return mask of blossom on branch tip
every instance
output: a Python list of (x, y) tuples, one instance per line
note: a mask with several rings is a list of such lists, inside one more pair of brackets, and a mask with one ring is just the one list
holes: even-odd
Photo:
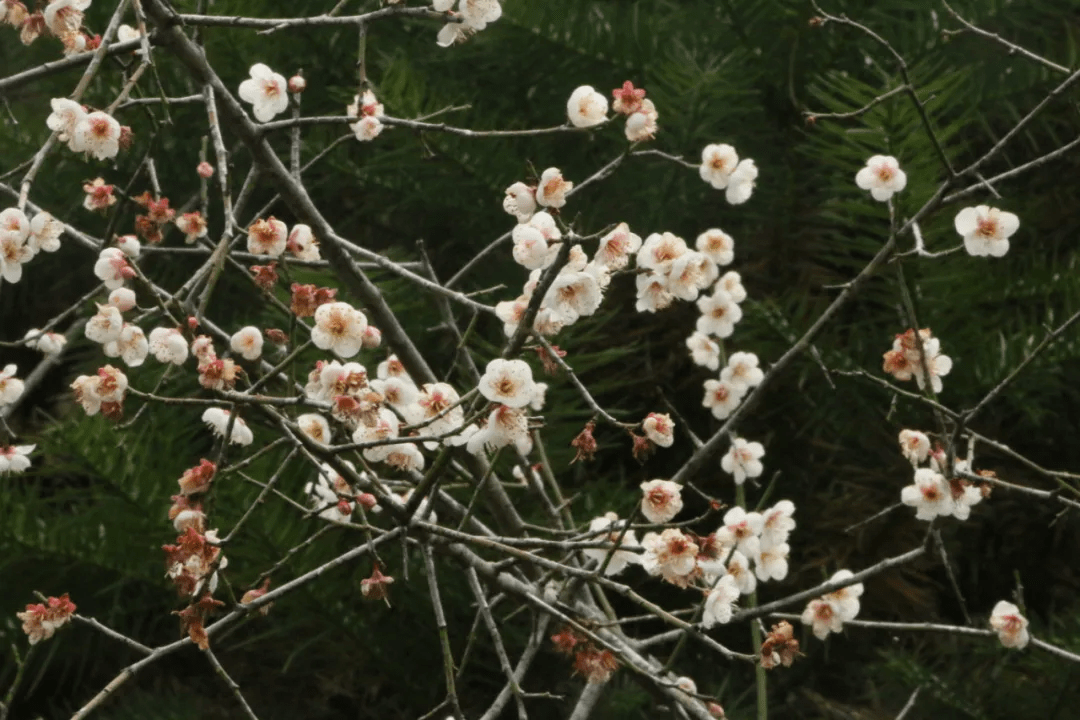
[(249, 227), (247, 235), (247, 249), (251, 254), (278, 257), (285, 253), (288, 237), (287, 226), (282, 222), (271, 216), (270, 218), (258, 220)]
[(1010, 245), (1009, 238), (1019, 229), (1019, 218), (1015, 214), (985, 205), (962, 209), (955, 217), (954, 224), (957, 233), (963, 237), (966, 251), (973, 256), (984, 256), (1001, 257), (1007, 253)]
[(640, 485), (643, 494), (641, 504), (642, 513), (650, 523), (666, 523), (673, 519), (683, 508), (683, 501), (681, 497), (681, 491), (682, 485), (666, 480), (657, 479), (644, 482)]
[(705, 600), (704, 611), (702, 617), (702, 623), (707, 630), (717, 624), (727, 624), (731, 620), (735, 604), (741, 594), (732, 575), (724, 575), (708, 593)]
[(508, 360), (497, 358), (489, 362), (479, 383), (479, 391), (489, 401), (503, 404), (512, 408), (522, 408), (529, 404), (533, 394), (534, 383), (530, 366), (523, 360)]
[(796, 523), (792, 517), (795, 511), (795, 504), (788, 500), (780, 500), (773, 507), (762, 512), (763, 522), (763, 529), (760, 537), (763, 544), (775, 545), (786, 542), (790, 534), (796, 527)]
[(646, 550), (642, 556), (641, 563), (646, 572), (652, 575), (660, 575), (667, 581), (682, 587), (689, 583), (691, 573), (695, 571), (697, 562), (698, 546), (691, 537), (676, 528), (668, 528), (659, 534), (652, 532), (647, 533), (642, 540), (642, 547)]
[(241, 100), (252, 104), (254, 117), (260, 122), (268, 122), (276, 115), (286, 110), (288, 106), (288, 91), (286, 79), (281, 75), (272, 71), (269, 67), (261, 63), (257, 63), (250, 68), (250, 78), (242, 82), (239, 87), (239, 96)]
[(760, 476), (763, 471), (763, 465), (760, 460), (765, 454), (762, 444), (757, 442), (749, 442), (742, 438), (735, 438), (728, 452), (721, 460), (721, 466), (724, 471), (733, 475), (736, 484), (742, 484), (746, 478), (752, 478)]
[(99, 111), (91, 112), (80, 118), (75, 126), (68, 143), (71, 150), (75, 152), (86, 152), (101, 160), (109, 159), (116, 156), (120, 148), (121, 128), (118, 122), (108, 114)]
[(685, 341), (686, 346), (690, 352), (692, 361), (697, 365), (702, 366), (714, 371), (719, 369), (720, 353), (719, 345), (702, 333), (695, 331)]
[(703, 253), (719, 266), (729, 265), (734, 259), (734, 240), (725, 232), (717, 228), (713, 228), (702, 232), (697, 238), (695, 244), (696, 249)]
[(115, 247), (108, 247), (101, 251), (94, 267), (94, 274), (105, 283), (106, 288), (113, 289), (121, 287), (126, 279), (134, 278), (136, 273), (130, 266), (123, 251)]
[(916, 519), (931, 521), (938, 516), (944, 516), (952, 514), (954, 510), (954, 504), (951, 490), (943, 475), (929, 468), (915, 469), (914, 484), (903, 488), (901, 495), (901, 500), (904, 504), (917, 508)]
[(607, 119), (608, 103), (607, 98), (591, 86), (583, 85), (574, 90), (567, 103), (567, 112), (570, 123), (575, 127), (582, 128), (592, 127), (602, 123)]
[(729, 381), (709, 379), (705, 381), (704, 386), (705, 394), (702, 402), (702, 406), (710, 409), (715, 417), (720, 420), (724, 420), (731, 415), (741, 402), (746, 392), (740, 387), (734, 386)]
[(16, 617), (22, 621), (22, 631), (27, 634), (31, 646), (43, 640), (50, 639), (57, 630), (68, 622), (76, 610), (76, 605), (70, 601), (69, 595), (66, 593), (59, 597), (49, 597), (44, 604), (28, 604), (24, 612), (16, 613)]
[(902, 453), (911, 463), (913, 467), (924, 461), (928, 458), (930, 451), (930, 439), (921, 431), (904, 429), (899, 433), (899, 441)]
[(546, 169), (542, 174), (536, 192), (536, 199), (539, 204), (545, 207), (560, 208), (566, 204), (566, 195), (573, 187), (574, 183), (564, 179), (561, 171), (557, 168), (552, 167)]
[(674, 429), (675, 425), (669, 414), (649, 413), (642, 423), (642, 428), (646, 435), (652, 442), (661, 447), (670, 447), (674, 441)]
[(627, 224), (623, 222), (618, 224), (615, 228), (600, 239), (594, 260), (612, 270), (618, 270), (624, 268), (629, 262), (630, 256), (635, 254), (640, 250), (642, 243), (641, 237), (631, 232)]
[(902, 191), (906, 185), (906, 174), (899, 167), (898, 161), (892, 156), (875, 155), (868, 159), (866, 165), (855, 175), (855, 182), (860, 189), (869, 190), (875, 201), (884, 202), (889, 200), (894, 193)]
[(997, 632), (1002, 645), (1008, 648), (1023, 649), (1030, 642), (1030, 636), (1028, 630), (1028, 620), (1020, 614), (1019, 609), (1015, 604), (1002, 600), (995, 605), (992, 611), (989, 622), (992, 629)]
[(34, 349), (47, 355), (52, 355), (57, 354), (62, 351), (67, 342), (66, 336), (60, 333), (48, 332), (44, 332), (38, 329), (31, 329), (25, 334), (24, 339), (28, 348)]
[(723, 189), (727, 188), (732, 174), (739, 164), (738, 155), (733, 147), (727, 144), (709, 144), (702, 150), (702, 162), (699, 168), (699, 173), (702, 179), (716, 189)]
[(503, 204), (504, 211), (516, 217), (519, 223), (525, 223), (530, 219), (536, 210), (537, 206), (535, 195), (535, 188), (519, 181), (514, 183), (506, 189)]

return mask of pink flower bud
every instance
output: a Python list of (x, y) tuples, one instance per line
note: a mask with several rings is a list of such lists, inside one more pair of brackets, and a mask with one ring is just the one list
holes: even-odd
[(204, 161), (197, 166), (197, 174), (201, 177), (205, 179), (212, 177), (215, 171), (213, 166), (209, 163)]
[(288, 88), (291, 93), (302, 93), (306, 87), (306, 81), (301, 75), (297, 74), (292, 77), (288, 80)]

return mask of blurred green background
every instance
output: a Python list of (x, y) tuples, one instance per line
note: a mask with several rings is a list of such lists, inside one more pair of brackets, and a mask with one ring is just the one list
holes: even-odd
[[(910, 100), (898, 95), (856, 119), (806, 124), (803, 113), (853, 111), (902, 81), (884, 49), (847, 27), (811, 28), (812, 6), (800, 0), (507, 0), (503, 17), (460, 47), (436, 48), (437, 21), (415, 19), (375, 23), (367, 39), (367, 72), (388, 115), (409, 118), (468, 104), (440, 119), (477, 130), (560, 124), (570, 91), (586, 83), (605, 93), (630, 79), (657, 104), (660, 132), (651, 146), (696, 162), (707, 142), (729, 142), (761, 169), (753, 199), (734, 208), (690, 170), (656, 158), (630, 158), (617, 173), (571, 199), (563, 214), (589, 233), (621, 220), (641, 235), (668, 230), (691, 240), (708, 227), (721, 227), (736, 239), (735, 264), (750, 295), (728, 350), (753, 350), (767, 367), (812, 322), (885, 241), (888, 211), (854, 186), (854, 175), (871, 154), (895, 154), (910, 180), (896, 201), (901, 218), (916, 211), (944, 176)], [(100, 350), (80, 337), (9, 422), (37, 451), (30, 473), (0, 478), (0, 695), (15, 675), (8, 645), (26, 645), (14, 615), (39, 592), (69, 593), (83, 612), (153, 646), (178, 638), (175, 595), (164, 575), (160, 546), (175, 538), (165, 516), (178, 475), (214, 450), (194, 408), (158, 407), (124, 432), (74, 406), (67, 385), (101, 363)], [(759, 592), (763, 602), (815, 584), (839, 568), (858, 569), (919, 544), (926, 527), (906, 507), (848, 533), (845, 528), (896, 502), (912, 473), (895, 440), (900, 428), (936, 429), (926, 409), (863, 379), (827, 375), (808, 354), (789, 368), (739, 430), (766, 447), (764, 483), (747, 489), (754, 504), (777, 475), (770, 499), (790, 498), (798, 505), (789, 578)], [(421, 561), (394, 548), (385, 554), (394, 583), (390, 607), (359, 598), (369, 561), (337, 570), (215, 642), (217, 653), (263, 719), (419, 717), (443, 698), (441, 660)], [(417, 259), (420, 238), (443, 280), (514, 223), (500, 208), (504, 188), (552, 165), (579, 182), (626, 148), (620, 121), (596, 133), (517, 139), (475, 139), (389, 128), (371, 144), (347, 140), (305, 175), (308, 190), (341, 235), (398, 259)], [(1005, 260), (906, 258), (903, 268), (919, 315), (955, 362), (941, 398), (953, 408), (971, 407), (1052, 328), (1080, 307), (1076, 258), (1080, 195), (1075, 152), (998, 187), (1004, 199), (972, 196), (1019, 214), (1022, 225)], [(1038, 651), (1008, 652), (993, 641), (852, 629), (823, 643), (802, 632), (804, 659), (768, 675), (773, 718), (893, 718), (916, 686), (925, 688), (909, 718), (1067, 718), (1080, 701), (1075, 668)], [(950, 159), (962, 167), (985, 152), (1064, 77), (982, 38), (942, 33), (957, 26), (940, 4), (918, 0), (832, 1), (824, 9), (849, 15), (886, 37), (904, 57)], [(1034, 634), (1077, 651), (1080, 646), (1077, 514), (999, 491), (965, 522), (945, 521), (942, 533), (975, 624), (1021, 582)], [(631, 422), (672, 402), (698, 435), (707, 436), (719, 425), (700, 405), (705, 371), (690, 364), (684, 343), (698, 311), (686, 302), (657, 315), (634, 313), (631, 278), (619, 277), (596, 315), (555, 339), (602, 405)], [(111, 221), (82, 210), (81, 182), (100, 175), (122, 186), (148, 150), (175, 208), (199, 191), (195, 168), (206, 120), (202, 105), (124, 109), (136, 143), (111, 166), (56, 150), (36, 182), (31, 199), (99, 236)], [(637, 464), (626, 437), (601, 426), (596, 461), (570, 466), (570, 440), (591, 415), (564, 377), (551, 379), (543, 438), (579, 524), (610, 509), (628, 515), (643, 479), (669, 476), (693, 450), (681, 421), (675, 446)], [(1076, 470), (1079, 351), (1075, 328), (1036, 361), (973, 425), (1045, 467)], [(353, 28), (301, 28), (263, 37), (242, 29), (202, 29), (210, 61), (229, 87), (237, 87), (255, 61), (307, 77), (304, 113), (339, 115), (356, 91), (357, 34)], [(35, 648), (12, 717), (68, 716), (134, 658), (129, 651), (82, 626)], [(100, 718), (224, 718), (240, 716), (234, 699), (193, 649), (148, 668), (96, 713)], [(826, 367), (879, 374), (882, 354), (905, 328), (895, 268), (880, 272), (815, 342)], [(61, 252), (33, 260), (18, 285), (0, 284), (0, 340), (16, 340), (92, 289), (91, 254), (69, 241)], [(1076, 67), (1079, 5), (1075, 0), (981, 1), (953, 5), (968, 19), (1064, 66)], [(929, 557), (867, 582), (862, 618), (963, 623), (963, 614), (939, 559)], [(229, 549), (229, 579), (238, 592), (321, 524), (272, 498)], [(31, 157), (45, 139), (49, 98), (69, 95), (79, 71), (68, 71), (11, 91), (0, 140), (1, 173)], [(453, 344), (431, 298), (390, 276), (374, 274), (381, 288), (435, 368), (463, 390), (469, 382), (453, 368)], [(1075, 139), (1079, 114), (1074, 90), (1055, 100), (984, 169), (993, 176)], [(753, 716), (753, 675), (690, 644), (675, 665), (737, 718)], [(566, 697), (529, 702), (533, 718), (566, 717), (582, 685), (564, 658), (544, 648), (523, 686)], [(210, 315), (226, 329), (286, 323), (231, 269), (216, 291)], [(477, 717), (504, 684), (490, 639), (480, 633), (458, 690), (467, 714)], [(618, 673), (595, 710), (594, 718), (675, 717), (628, 673)], [(516, 297), (526, 274), (503, 250), (464, 279), (463, 290), (507, 286), (481, 296), (487, 303)], [(445, 564), (441, 576), (453, 650), (460, 659), (475, 615), (464, 577)], [(275, 574), (275, 586), (354, 546), (363, 536), (332, 529)], [(330, 2), (217, 0), (210, 12), (274, 17), (325, 13)], [(231, 528), (259, 489), (232, 476), (216, 486), (210, 526)], [(58, 42), (46, 38), (25, 49), (4, 26), (0, 63), (6, 75), (58, 57)], [(1048, 488), (1046, 479), (986, 448), (975, 465), (1012, 482)], [(166, 287), (178, 287), (197, 260), (160, 254), (143, 260), (142, 267)], [(931, 251), (957, 244), (951, 220), (961, 205), (943, 208), (921, 225)], [(161, 51), (155, 55), (159, 80), (172, 97), (197, 92), (181, 68)], [(630, 582), (667, 608), (687, 604), (687, 595), (631, 570)], [(118, 60), (110, 59), (84, 100), (104, 107), (119, 89)], [(502, 324), (481, 317), (473, 350), (480, 365), (498, 353)], [(342, 125), (304, 129), (304, 161), (347, 131)], [(694, 483), (730, 503), (734, 490), (718, 464)], [(512, 656), (521, 652), (531, 620), (519, 613), (503, 623)], [(278, 486), (297, 500), (312, 473), (295, 463)], [(162, 371), (153, 360), (128, 375), (139, 389), (153, 387)], [(746, 627), (720, 629), (717, 639), (742, 651), (750, 647)], [(34, 352), (0, 349), (25, 374), (38, 361)], [(87, 26), (101, 30), (113, 8), (99, 1), (88, 12)], [(527, 518), (543, 518), (537, 499), (510, 488)], [(249, 471), (266, 479), (285, 457), (271, 452)], [(195, 393), (194, 379), (176, 376), (161, 392)], [(232, 155), (235, 188), (251, 163), (242, 149)], [(266, 183), (256, 186), (248, 213), (274, 195)], [(293, 279), (336, 285), (332, 276), (309, 271)], [(220, 230), (220, 202), (211, 199), (211, 238)], [(115, 226), (127, 232), (134, 212), (127, 205)], [(345, 13), (373, 9), (374, 2), (348, 2)], [(370, 369), (385, 355), (381, 350), (360, 356)], [(257, 443), (272, 437), (272, 429), (254, 424)]]

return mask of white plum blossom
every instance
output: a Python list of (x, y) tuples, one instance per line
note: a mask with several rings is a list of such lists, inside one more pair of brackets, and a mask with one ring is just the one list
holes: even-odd
[(675, 424), (668, 414), (650, 413), (642, 423), (642, 428), (645, 434), (652, 442), (661, 447), (670, 447), (674, 441), (674, 428)]
[(303, 433), (317, 444), (325, 446), (329, 445), (332, 437), (329, 424), (323, 416), (317, 413), (308, 413), (300, 415), (295, 419), (298, 426)]
[(524, 410), (499, 404), (490, 414), (484, 427), (473, 431), (468, 428), (461, 434), (466, 441), (466, 449), (476, 456), (487, 450), (493, 450), (509, 445), (514, 445), (519, 452), (526, 456), (532, 450), (533, 442), (528, 430), (528, 418)]
[(561, 171), (557, 168), (552, 167), (546, 169), (542, 174), (536, 192), (536, 201), (544, 207), (559, 208), (565, 206), (567, 193), (573, 188), (573, 183), (564, 179)]
[(735, 578), (731, 575), (724, 575), (709, 592), (706, 598), (702, 618), (702, 622), (705, 628), (711, 628), (717, 624), (727, 624), (732, 619), (734, 606), (740, 595)]
[[(893, 349), (884, 354), (883, 370), (902, 381), (910, 380), (914, 375), (920, 389), (925, 388), (925, 379), (928, 369), (934, 393), (940, 393), (943, 387), (941, 377), (948, 374), (952, 368), (952, 359), (940, 352), (940, 339), (932, 337), (929, 329), (920, 329), (917, 340), (913, 330), (909, 330), (894, 339)], [(923, 356), (920, 352), (920, 342), (922, 351), (925, 355), (925, 368), (923, 361)]]
[(481, 379), (478, 387), (481, 394), (490, 401), (503, 404), (511, 408), (523, 408), (531, 402), (534, 391), (534, 385), (531, 368), (525, 361), (496, 358), (489, 362)]
[[(383, 407), (378, 410), (372, 418), (358, 424), (352, 435), (353, 442), (359, 444), (381, 442), (399, 437), (400, 422), (397, 417), (390, 409)], [(391, 451), (393, 445), (387, 444), (371, 446), (363, 449), (364, 458), (371, 462), (383, 462)]]
[(755, 544), (753, 556), (756, 576), (763, 582), (770, 580), (783, 580), (788, 575), (788, 556), (790, 552), (790, 547), (787, 542), (774, 543), (758, 540)]
[(757, 585), (757, 578), (754, 573), (750, 570), (750, 560), (746, 555), (737, 550), (731, 550), (726, 569), (728, 575), (733, 578), (740, 593), (745, 595), (755, 592)]
[(377, 116), (371, 115), (365, 115), (355, 123), (349, 126), (353, 131), (356, 138), (360, 141), (365, 142), (373, 140), (380, 135), (384, 126)]
[(189, 352), (188, 343), (179, 329), (175, 328), (156, 328), (149, 334), (149, 351), (159, 362), (180, 365), (186, 361)]
[(843, 620), (835, 603), (823, 598), (818, 598), (810, 602), (802, 614), (801, 621), (804, 625), (812, 625), (813, 633), (818, 639), (823, 640), (831, 633), (840, 633), (843, 629)]
[(122, 250), (115, 247), (107, 247), (100, 251), (99, 257), (94, 266), (94, 274), (105, 283), (106, 288), (111, 290), (121, 287), (126, 279), (134, 277), (135, 273), (128, 263)]
[(607, 119), (608, 103), (606, 96), (594, 90), (593, 86), (583, 85), (574, 90), (567, 103), (567, 111), (569, 120), (572, 125), (579, 128), (592, 127), (602, 123)]
[(39, 329), (31, 329), (25, 334), (24, 339), (28, 348), (34, 349), (47, 355), (52, 355), (60, 353), (66, 344), (67, 340), (66, 336), (60, 333), (48, 332), (44, 332)]
[(736, 506), (729, 509), (725, 514), (723, 520), (723, 526), (719, 529), (717, 534), (721, 544), (734, 543), (738, 550), (749, 556), (753, 555), (760, 535), (763, 531), (764, 525), (764, 518), (759, 512), (748, 512), (742, 507)]
[(310, 226), (303, 224), (297, 224), (291, 230), (287, 239), (286, 248), (299, 260), (307, 262), (313, 262), (321, 259), (318, 242), (315, 238)]
[(147, 339), (142, 329), (136, 325), (124, 323), (118, 338), (103, 345), (103, 352), (108, 357), (120, 357), (128, 367), (136, 367), (142, 365), (148, 353), (149, 348)]
[(681, 510), (683, 506), (681, 495), (682, 485), (666, 480), (656, 479), (645, 482), (640, 485), (643, 495), (641, 503), (642, 514), (652, 523), (666, 523), (673, 519)]
[(728, 266), (734, 259), (734, 239), (729, 235), (720, 229), (714, 228), (705, 231), (698, 236), (695, 243), (697, 250), (709, 257), (717, 266)]
[(902, 191), (906, 185), (906, 174), (900, 168), (897, 159), (891, 156), (875, 155), (868, 159), (865, 167), (860, 170), (855, 177), (855, 182), (860, 189), (869, 190), (874, 200), (885, 202), (889, 200), (894, 193)]
[(667, 284), (669, 293), (682, 300), (689, 301), (695, 301), (701, 291), (713, 284), (718, 275), (718, 269), (715, 263), (707, 256), (697, 251), (689, 250), (672, 262), (668, 275)]
[(30, 224), (30, 231), (27, 240), (27, 244), (35, 253), (39, 251), (54, 252), (60, 248), (60, 237), (64, 229), (63, 223), (55, 218), (49, 212), (39, 212), (33, 218)]
[[(854, 583), (824, 595), (823, 599), (832, 602), (837, 609), (841, 619), (845, 622), (853, 620), (858, 614), (860, 610), (860, 604), (859, 597), (864, 593), (864, 587), (862, 583)], [(830, 583), (850, 580), (855, 574), (846, 569), (838, 570), (829, 580)]]
[(763, 545), (777, 545), (786, 542), (790, 534), (796, 527), (796, 523), (792, 517), (795, 511), (795, 504), (788, 500), (780, 500), (773, 507), (762, 512), (763, 522), (763, 527), (761, 535), (761, 541)]
[(735, 352), (730, 356), (727, 366), (721, 371), (720, 378), (735, 387), (740, 387), (745, 391), (757, 386), (764, 380), (764, 372), (758, 367), (759, 360), (756, 354), (747, 352)]
[(740, 404), (745, 394), (745, 390), (740, 386), (736, 386), (725, 380), (710, 379), (705, 381), (704, 386), (705, 395), (702, 402), (702, 406), (710, 409), (716, 419), (723, 420), (729, 417)]
[(346, 359), (357, 354), (363, 346), (364, 333), (367, 326), (367, 318), (362, 312), (343, 302), (334, 302), (321, 305), (316, 309), (314, 317), (315, 324), (311, 331), (311, 338), (316, 347), (323, 350), (329, 350)]
[[(355, 508), (355, 502), (350, 499), (353, 495), (348, 482), (329, 465), (324, 463), (321, 467), (316, 480), (305, 485), (304, 492), (308, 497), (313, 508), (319, 510), (319, 518), (333, 522), (347, 524), (351, 521), (352, 513)], [(355, 465), (347, 460), (342, 460), (343, 463), (355, 472)]]
[(23, 381), (15, 377), (18, 367), (14, 364), (7, 364), (0, 373), (0, 407), (12, 404), (18, 400), (24, 392), (25, 386)]
[(652, 270), (658, 274), (666, 276), (671, 272), (673, 263), (688, 252), (687, 244), (682, 238), (670, 232), (650, 234), (645, 240), (638, 252), (636, 258), (638, 267)]
[(742, 309), (727, 292), (717, 286), (711, 295), (704, 295), (697, 299), (696, 303), (702, 314), (696, 322), (696, 330), (702, 334), (725, 338), (733, 334), (735, 325), (742, 319)]
[(725, 456), (721, 459), (721, 466), (724, 471), (733, 475), (736, 484), (742, 484), (746, 479), (760, 476), (763, 471), (763, 465), (760, 459), (764, 456), (765, 452), (762, 444), (758, 442), (749, 442), (742, 438), (736, 438)]
[(710, 184), (716, 189), (724, 189), (728, 187), (729, 181), (739, 162), (738, 155), (733, 147), (727, 144), (709, 144), (702, 150), (702, 162), (699, 169), (699, 173), (702, 179)]
[(899, 435), (899, 441), (902, 453), (911, 463), (913, 467), (926, 460), (929, 455), (931, 446), (929, 438), (922, 431), (903, 429)]
[(526, 223), (536, 211), (537, 205), (535, 195), (535, 189), (519, 181), (507, 188), (503, 202), (503, 208), (505, 212), (516, 217), (519, 223)]
[(954, 510), (954, 504), (950, 487), (944, 476), (932, 469), (926, 468), (915, 469), (913, 485), (904, 487), (901, 493), (901, 500), (904, 504), (917, 508), (916, 519), (929, 521), (938, 516), (944, 516), (952, 514)]
[(758, 170), (753, 160), (745, 159), (740, 161), (735, 170), (728, 179), (728, 183), (725, 193), (725, 198), (729, 204), (735, 205), (744, 203), (751, 197), (758, 175)]
[(641, 273), (636, 275), (635, 280), (637, 291), (637, 299), (635, 307), (638, 312), (655, 312), (669, 307), (673, 301), (674, 297), (668, 290), (665, 276), (654, 273)]
[(702, 366), (714, 371), (719, 368), (720, 356), (720, 349), (718, 344), (702, 333), (696, 331), (684, 342), (691, 354), (692, 361), (697, 365)]
[(619, 270), (627, 265), (631, 255), (637, 253), (642, 244), (642, 238), (630, 231), (626, 222), (618, 224), (614, 229), (600, 239), (598, 248), (594, 256), (594, 260), (612, 270)]
[(47, 127), (58, 134), (58, 139), (63, 142), (69, 142), (74, 134), (75, 128), (87, 113), (85, 109), (78, 102), (65, 98), (55, 98), (50, 101), (52, 111), (46, 120)]
[(696, 570), (698, 546), (692, 539), (677, 528), (668, 528), (659, 534), (652, 532), (647, 533), (642, 540), (642, 546), (645, 550), (640, 563), (649, 575), (660, 575), (667, 581), (680, 586), (685, 586), (689, 581), (689, 575)]
[(44, 8), (43, 17), (45, 24), (54, 35), (61, 38), (71, 33), (77, 33), (82, 25), (83, 13), (91, 4), (91, 0), (51, 0)]
[(488, 23), (496, 21), (501, 17), (502, 9), (498, 0), (460, 0), (458, 10), (461, 15), (463, 24), (467, 27), (477, 31), (484, 29)]
[(1028, 630), (1028, 620), (1020, 613), (1019, 609), (1015, 604), (1002, 600), (995, 605), (990, 616), (990, 627), (997, 632), (1002, 645), (1009, 648), (1022, 649), (1030, 642), (1030, 636)]
[(556, 278), (549, 289), (542, 305), (557, 313), (564, 324), (571, 324), (581, 317), (593, 315), (599, 307), (603, 297), (599, 284), (594, 275), (584, 272), (568, 272), (564, 270)]
[[(208, 425), (216, 435), (224, 437), (230, 420), (230, 412), (222, 408), (212, 407), (203, 412), (202, 421)], [(253, 433), (242, 418), (236, 417), (233, 423), (229, 444), (250, 445), (253, 441)]]
[(92, 341), (103, 344), (119, 339), (124, 323), (119, 309), (110, 305), (98, 305), (98, 310), (94, 317), (87, 321), (84, 332), (86, 337)]
[(134, 259), (140, 255), (141, 249), (141, 244), (135, 235), (124, 235), (116, 238), (116, 247), (122, 251), (126, 257)]
[(288, 232), (285, 223), (273, 217), (258, 220), (249, 227), (247, 235), (247, 252), (257, 255), (268, 255), (274, 257), (280, 257), (285, 251), (287, 246)]
[(28, 469), (31, 465), (29, 454), (35, 449), (36, 445), (18, 445), (16, 446), (0, 447), (0, 475), (8, 474), (21, 473)]
[(120, 287), (111, 291), (108, 297), (107, 304), (116, 308), (122, 313), (134, 309), (137, 305), (137, 298), (135, 293), (132, 289), (125, 287)]
[(741, 281), (741, 275), (737, 272), (733, 270), (727, 272), (717, 281), (716, 288), (725, 291), (735, 303), (741, 303), (746, 299), (747, 295), (746, 291)]
[(649, 99), (643, 99), (639, 110), (629, 114), (625, 123), (624, 134), (629, 142), (640, 142), (653, 139), (658, 130), (658, 113), (653, 102)]
[[(609, 512), (604, 515), (593, 519), (589, 525), (590, 534), (608, 530), (606, 536), (600, 536), (594, 539), (599, 542), (604, 542), (608, 544), (608, 548), (585, 548), (581, 553), (588, 559), (596, 561), (598, 565), (603, 563), (610, 552), (611, 558), (604, 572), (606, 576), (617, 575), (630, 565), (640, 563), (640, 557), (638, 553), (622, 548), (635, 548), (639, 547), (634, 531), (628, 529), (624, 534), (621, 529), (612, 529), (619, 519), (617, 514)], [(621, 537), (621, 541), (614, 552), (610, 550)]]
[(554, 256), (550, 251), (551, 249), (541, 231), (528, 224), (518, 224), (512, 231), (513, 246), (512, 255), (515, 262), (530, 270), (543, 268), (550, 263)]
[(962, 209), (956, 216), (954, 221), (955, 229), (964, 239), (965, 248), (970, 255), (1000, 257), (1007, 253), (1010, 245), (1009, 238), (1019, 229), (1019, 218), (1015, 214), (984, 205)]
[(251, 326), (246, 326), (232, 335), (230, 339), (230, 346), (233, 352), (240, 354), (245, 359), (251, 361), (257, 360), (260, 356), (262, 352), (264, 342), (262, 333), (257, 327)]
[(241, 100), (252, 104), (254, 117), (260, 122), (268, 122), (276, 115), (285, 111), (288, 106), (288, 91), (286, 79), (281, 75), (273, 71), (263, 63), (257, 63), (249, 69), (250, 78), (242, 82), (239, 87), (239, 96)]
[(75, 126), (69, 142), (70, 149), (75, 152), (86, 152), (101, 160), (109, 159), (115, 157), (119, 151), (121, 131), (121, 126), (116, 120), (106, 113), (98, 111), (88, 113), (79, 119)]

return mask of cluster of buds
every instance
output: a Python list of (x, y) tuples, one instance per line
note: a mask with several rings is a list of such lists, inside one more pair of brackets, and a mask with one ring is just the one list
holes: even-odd
[(216, 472), (216, 464), (203, 458), (198, 465), (186, 470), (178, 481), (181, 493), (172, 497), (173, 504), (169, 511), (169, 518), (178, 532), (185, 532), (189, 527), (199, 534), (205, 531), (205, 515), (202, 509), (201, 496), (206, 493)]
[(31, 646), (42, 640), (51, 638), (55, 631), (67, 623), (76, 610), (76, 605), (71, 601), (66, 593), (59, 597), (48, 597), (45, 603), (33, 604), (28, 604), (24, 612), (17, 613), (16, 617), (23, 622), (22, 629), (27, 635)]
[(598, 647), (587, 637), (568, 626), (550, 637), (557, 651), (573, 658), (574, 672), (585, 678), (589, 684), (605, 683), (619, 666), (618, 660), (610, 650)]
[[(135, 219), (135, 229), (138, 234), (151, 244), (156, 244), (162, 241), (162, 227), (176, 218), (176, 211), (170, 207), (170, 200), (166, 197), (156, 198), (151, 196), (148, 190), (131, 199), (145, 209), (147, 213), (137, 215)], [(205, 220), (201, 224), (201, 229), (198, 222), (189, 220), (185, 233), (205, 234)]]
[(333, 288), (317, 287), (312, 284), (306, 284), (292, 283), (291, 288), (291, 300), (290, 309), (298, 318), (313, 317), (320, 306), (335, 302), (337, 290)]
[(201, 533), (189, 525), (176, 540), (176, 544), (162, 546), (166, 556), (167, 576), (172, 580), (180, 596), (187, 598), (193, 598), (204, 590), (211, 594), (216, 590), (218, 580), (217, 571), (227, 566), (227, 559), (222, 555), (221, 548), (210, 540), (217, 540), (214, 531)]
[[(950, 468), (946, 451), (939, 445), (932, 450), (930, 440), (922, 431), (905, 429), (899, 435), (901, 450), (910, 461), (914, 469), (914, 482), (901, 490), (901, 502), (916, 509), (916, 519), (931, 520), (939, 516), (952, 516), (959, 520), (966, 520), (970, 515), (972, 507), (991, 494), (991, 484), (985, 481), (974, 482), (962, 476), (971, 471), (969, 459), (955, 458)], [(978, 475), (988, 478), (996, 477), (992, 471), (981, 471)], [(927, 468), (919, 466), (929, 460)]]
[(772, 627), (772, 631), (767, 635), (760, 649), (760, 665), (766, 669), (771, 669), (779, 665), (790, 667), (796, 658), (801, 655), (798, 640), (794, 638), (792, 625), (784, 621)]
[(111, 420), (119, 420), (123, 414), (123, 403), (129, 380), (121, 371), (110, 365), (106, 365), (91, 376), (79, 376), (70, 386), (74, 392), (76, 401), (81, 404), (88, 415), (94, 415), (100, 412)]
[(240, 373), (244, 371), (230, 358), (218, 358), (210, 337), (206, 336), (198, 336), (191, 344), (191, 351), (196, 357), (198, 361), (199, 383), (205, 388), (215, 390), (229, 390), (233, 389)]

